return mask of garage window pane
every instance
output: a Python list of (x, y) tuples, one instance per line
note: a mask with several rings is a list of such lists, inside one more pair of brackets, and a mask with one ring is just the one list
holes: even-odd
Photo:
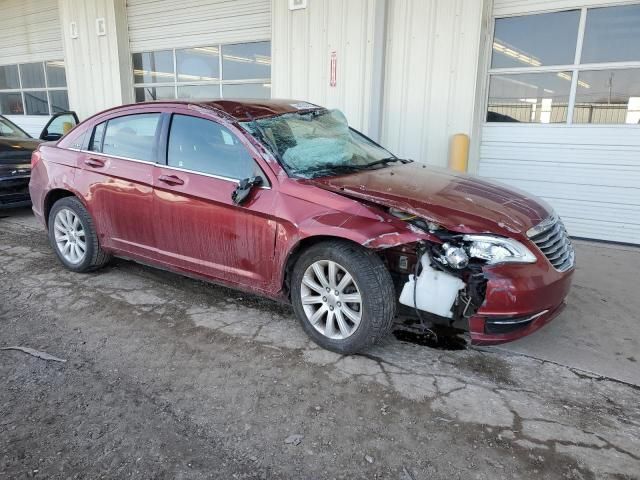
[(136, 102), (140, 102), (158, 100), (163, 100), (174, 99), (175, 97), (174, 87), (136, 87), (135, 92)]
[(157, 126), (160, 118), (160, 114), (152, 113), (154, 114), (142, 114), (119, 117), (108, 121), (105, 134), (102, 152), (105, 154), (147, 161), (152, 161), (154, 158), (154, 149)]
[(574, 63), (580, 16), (580, 10), (568, 11), (497, 19), (495, 23), (495, 30), (491, 68), (532, 67), (551, 65), (565, 65)]
[(69, 110), (69, 106), (68, 97), (67, 91), (59, 91), (50, 91), (49, 93), (51, 104), (51, 108), (53, 113), (61, 112)]
[(20, 93), (0, 93), (0, 114), (24, 114), (23, 104), (22, 101), (22, 97)]
[(268, 79), (271, 75), (271, 55), (270, 42), (256, 42), (252, 43), (229, 45), (222, 46), (223, 60), (223, 72), (224, 80)]
[(66, 78), (65, 67), (63, 61), (50, 61), (45, 63), (47, 82), (48, 87), (67, 87)]
[(24, 96), (26, 111), (26, 115), (49, 115), (48, 100), (46, 91), (30, 92), (24, 92)]
[(640, 5), (632, 5), (604, 8), (588, 9), (581, 63), (640, 61)]
[(490, 82), (487, 121), (492, 122), (554, 123), (563, 123), (567, 121), (568, 105), (572, 76), (571, 72), (554, 72), (549, 73), (514, 74), (508, 75), (491, 75)]
[(43, 65), (42, 61), (37, 63), (23, 64), (19, 65), (21, 79), (23, 88), (45, 88), (45, 78)]
[(267, 99), (271, 97), (271, 89), (270, 84), (233, 84), (223, 85), (223, 98), (237, 98), (239, 99), (244, 98)]
[(621, 70), (585, 71), (579, 73), (574, 114), (574, 123), (609, 124), (640, 124), (640, 69), (627, 69)]
[(173, 52), (170, 50), (152, 52), (136, 53), (132, 56), (134, 72), (134, 83), (149, 83), (172, 82), (175, 80), (173, 59)]
[(215, 84), (216, 85), (200, 85), (178, 86), (178, 98), (185, 99), (218, 99), (220, 96), (220, 90), (219, 85)]
[(17, 65), (8, 65), (4, 66), (0, 66), (0, 89), (16, 89), (20, 88), (18, 73), (18, 69)]
[(178, 81), (188, 81), (192, 82), (199, 81), (219, 81), (219, 48), (215, 46), (210, 47), (204, 47), (176, 50), (176, 60), (178, 76)]

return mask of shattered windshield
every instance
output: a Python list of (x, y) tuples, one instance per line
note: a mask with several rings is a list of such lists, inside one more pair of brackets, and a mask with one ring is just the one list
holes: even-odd
[(310, 111), (291, 113), (243, 123), (243, 127), (260, 140), (277, 155), (290, 175), (305, 178), (325, 176), (381, 167), (389, 163), (402, 161), (389, 152), (349, 127), (345, 116), (338, 110), (315, 109)]

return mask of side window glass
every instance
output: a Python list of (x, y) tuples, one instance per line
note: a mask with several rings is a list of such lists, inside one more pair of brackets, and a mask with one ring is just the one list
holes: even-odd
[(89, 150), (92, 151), (101, 152), (102, 146), (102, 142), (104, 135), (106, 124), (106, 122), (102, 122), (94, 128), (94, 130), (89, 146)]
[(151, 113), (149, 114), (138, 114), (119, 117), (108, 120), (105, 131), (102, 152), (104, 154), (146, 161), (155, 161), (154, 149), (156, 134), (160, 118), (160, 113)]
[(183, 115), (174, 115), (172, 119), (168, 145), (168, 165), (197, 172), (215, 175), (233, 179), (242, 179), (262, 174), (261, 171), (248, 151), (235, 135), (223, 126), (212, 121), (201, 118)]

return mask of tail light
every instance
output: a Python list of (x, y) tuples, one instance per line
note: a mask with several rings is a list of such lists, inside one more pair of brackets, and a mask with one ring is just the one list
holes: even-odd
[(35, 169), (34, 168), (36, 165), (41, 159), (41, 154), (38, 150), (34, 150), (31, 157), (31, 169)]

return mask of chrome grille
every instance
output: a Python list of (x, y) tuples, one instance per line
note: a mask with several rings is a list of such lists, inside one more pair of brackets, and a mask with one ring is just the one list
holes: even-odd
[(541, 251), (557, 271), (565, 272), (574, 266), (575, 256), (573, 247), (566, 230), (562, 222), (557, 216), (553, 216), (527, 231), (527, 235), (531, 240)]

